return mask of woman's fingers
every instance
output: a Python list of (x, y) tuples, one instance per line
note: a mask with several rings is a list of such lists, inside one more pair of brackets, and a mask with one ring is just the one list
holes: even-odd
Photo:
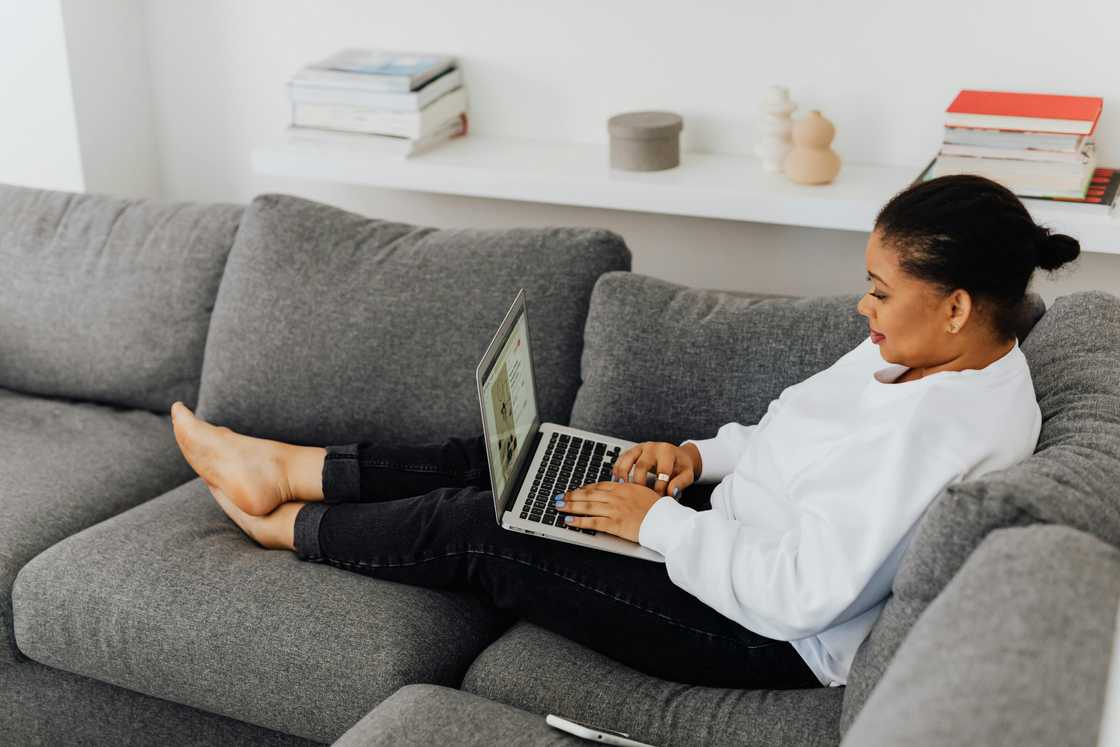
[(642, 452), (643, 444), (636, 444), (620, 454), (612, 468), (612, 473), (616, 479), (620, 478), (624, 479), (628, 479), (629, 472), (634, 462)]
[(601, 501), (585, 501), (577, 500), (575, 501), (570, 501), (558, 506), (557, 510), (563, 513), (579, 514), (584, 515), (607, 516), (612, 515), (609, 509), (611, 504)]
[(614, 497), (608, 492), (615, 483), (595, 483), (569, 492), (557, 495), (554, 500), (558, 499), (556, 505), (558, 511), (565, 513), (605, 517), (612, 515), (611, 508)]
[(670, 495), (675, 499), (679, 499), (682, 491), (694, 482), (694, 477), (693, 470), (690, 464), (678, 460), (674, 467), (679, 469), (684, 463), (684, 468), (679, 471), (668, 484), (666, 494)]
[(666, 479), (656, 479), (653, 485), (653, 490), (660, 495), (666, 495), (666, 490), (671, 478), (674, 474), (675, 461), (675, 451), (673, 446), (667, 443), (663, 443), (658, 446), (655, 466), (658, 476), (664, 475)]
[(651, 471), (656, 465), (656, 458), (655, 451), (652, 447), (653, 443), (647, 443), (633, 466), (631, 472), (627, 477), (627, 481), (642, 485), (647, 485), (647, 473)]

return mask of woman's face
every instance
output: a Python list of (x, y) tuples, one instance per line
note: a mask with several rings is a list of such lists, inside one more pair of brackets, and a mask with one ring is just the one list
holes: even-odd
[(883, 360), (916, 368), (935, 366), (954, 356), (960, 336), (947, 332), (950, 326), (956, 324), (959, 332), (967, 318), (970, 305), (966, 292), (958, 291), (945, 298), (940, 298), (934, 287), (907, 274), (900, 268), (895, 251), (882, 243), (880, 231), (876, 230), (870, 236), (865, 254), (870, 291), (862, 297), (857, 307), (858, 312), (867, 318), (873, 342), (879, 345)]

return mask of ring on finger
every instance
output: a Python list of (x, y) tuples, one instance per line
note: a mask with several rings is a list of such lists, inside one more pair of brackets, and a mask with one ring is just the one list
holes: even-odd
[(658, 473), (657, 478), (659, 481), (663, 481), (667, 483), (670, 479), (671, 476), (665, 473)]

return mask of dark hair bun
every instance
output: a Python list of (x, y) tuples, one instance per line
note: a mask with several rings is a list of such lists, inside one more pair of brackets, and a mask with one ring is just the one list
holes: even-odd
[(1080, 253), (1080, 243), (1074, 238), (1064, 234), (1051, 233), (1049, 228), (1040, 227), (1039, 235), (1040, 239), (1038, 246), (1038, 266), (1045, 270), (1053, 270), (1077, 258)]

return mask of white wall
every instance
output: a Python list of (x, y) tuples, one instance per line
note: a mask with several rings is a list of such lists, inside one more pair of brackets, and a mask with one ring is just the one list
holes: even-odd
[(147, 65), (143, 0), (34, 0), (0, 0), (0, 167), (0, 182), (52, 189), (93, 192), (127, 196), (160, 196), (160, 187), (151, 100), (151, 80)]
[(84, 185), (61, 8), (57, 1), (0, 0), (0, 119), (0, 182), (44, 188), (80, 191)]
[(143, 16), (144, 0), (62, 0), (62, 5), (73, 94), (86, 191), (132, 197), (159, 196), (160, 189), (149, 70)]
[[(672, 108), (686, 118), (682, 143), (686, 149), (750, 153), (755, 106), (767, 84), (788, 84), (802, 112), (818, 107), (838, 125), (835, 147), (844, 159), (907, 165), (918, 171), (938, 149), (943, 110), (961, 87), (1103, 95), (1107, 101), (1097, 137), (1102, 164), (1120, 164), (1120, 83), (1095, 31), (1120, 25), (1120, 5), (1111, 0), (1088, 0), (1072, 12), (1046, 1), (904, 3), (864, 0), (830, 4), (701, 1), (673, 4), (632, 0), (513, 3), (508, 1), (398, 0), (250, 0), (150, 1), (145, 13), (164, 196), (169, 198), (245, 202), (262, 191), (284, 191), (327, 201), (365, 214), (438, 226), (597, 225), (620, 231), (635, 253), (634, 270), (701, 286), (801, 294), (863, 291), (865, 234), (409, 193), (259, 176), (250, 171), (250, 149), (288, 123), (285, 81), (300, 65), (347, 45), (444, 51), (459, 55), (468, 82), (474, 131), (539, 139), (606, 142), (605, 121), (612, 113), (639, 108)], [(1034, 287), (1048, 300), (1075, 290), (1098, 287), (1120, 294), (1120, 256), (1088, 254), (1053, 281), (1037, 274)]]

